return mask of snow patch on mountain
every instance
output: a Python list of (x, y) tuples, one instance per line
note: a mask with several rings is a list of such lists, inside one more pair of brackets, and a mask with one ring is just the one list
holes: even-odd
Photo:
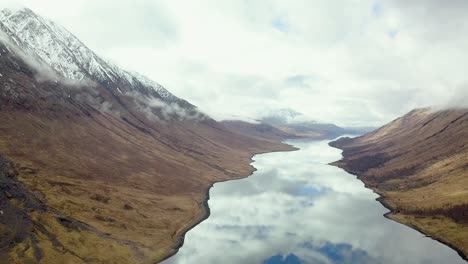
[(184, 102), (186, 106), (189, 104), (173, 95), (162, 86), (154, 81), (140, 74), (126, 71), (111, 63), (101, 58), (97, 55), (66, 29), (60, 25), (37, 15), (29, 9), (25, 8), (18, 9), (4, 9), (0, 11), (0, 28), (11, 38), (11, 42), (18, 46), (24, 52), (33, 54), (40, 60), (53, 69), (56, 73), (65, 78), (76, 81), (88, 80), (95, 81), (120, 93), (138, 92), (144, 96), (152, 98), (160, 98), (167, 101), (174, 102)]

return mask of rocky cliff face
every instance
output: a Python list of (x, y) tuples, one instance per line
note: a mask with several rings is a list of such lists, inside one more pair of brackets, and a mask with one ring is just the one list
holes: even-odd
[(428, 109), (417, 109), (372, 132), (357, 138), (343, 138), (330, 144), (343, 150), (343, 159), (335, 164), (357, 175), (368, 187), (372, 188), (382, 195), (384, 203), (394, 211), (391, 218), (414, 227), (456, 248), (466, 258), (468, 251), (468, 120), (468, 109), (454, 109), (435, 111)]
[(102, 60), (63, 28), (34, 14), (31, 10), (22, 9), (14, 12), (10, 10), (1, 11), (0, 26), (3, 32), (0, 37), (0, 175), (0, 197), (4, 198), (0, 203), (0, 263), (153, 263), (174, 252), (180, 244), (181, 238), (187, 230), (205, 216), (204, 203), (208, 189), (214, 182), (246, 176), (254, 170), (249, 164), (254, 153), (275, 150), (287, 150), (291, 148), (278, 142), (260, 140), (231, 132), (221, 124), (202, 114), (191, 104), (171, 94), (156, 83), (137, 74), (126, 72)]

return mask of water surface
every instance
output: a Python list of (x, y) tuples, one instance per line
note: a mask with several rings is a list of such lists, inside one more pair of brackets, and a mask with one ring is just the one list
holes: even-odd
[(375, 200), (378, 196), (370, 190), (365, 188), (362, 182), (340, 169), (326, 164), (341, 158), (340, 151), (328, 146), (326, 141), (291, 141), (287, 143), (300, 147), (300, 151), (262, 154), (255, 156), (253, 165), (258, 169), (251, 177), (217, 184), (211, 189), (209, 205), (211, 214), (209, 218), (187, 233), (184, 245), (176, 255), (163, 263), (168, 264), (186, 264), (190, 263), (217, 264), (281, 264), (285, 263), (292, 264), (326, 263), (331, 264), (353, 263), (362, 264), (371, 263), (394, 264), (449, 264), (466, 263), (452, 249), (414, 230), (382, 217), (388, 210)]

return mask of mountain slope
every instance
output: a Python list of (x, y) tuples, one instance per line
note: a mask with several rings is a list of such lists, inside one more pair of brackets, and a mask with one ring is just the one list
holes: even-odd
[(357, 138), (343, 138), (330, 144), (343, 150), (343, 159), (335, 164), (358, 176), (369, 187), (373, 189), (382, 196), (382, 202), (393, 211), (390, 218), (418, 229), (425, 233), (450, 245), (455, 248), (466, 258), (468, 249), (468, 109), (454, 109), (439, 111), (432, 111), (428, 109), (417, 109), (373, 132)]
[(175, 101), (183, 105), (188, 106), (188, 102), (176, 97), (160, 85), (144, 76), (123, 70), (101, 58), (88, 48), (78, 39), (63, 27), (51, 21), (37, 15), (29, 9), (25, 8), (13, 11), (7, 9), (0, 11), (0, 20), (1, 28), (21, 50), (35, 56), (45, 64), (49, 66), (61, 77), (71, 80), (77, 81), (92, 80), (110, 89), (115, 90), (121, 93), (138, 92), (145, 95), (163, 99), (166, 101)]
[(176, 251), (186, 231), (206, 216), (205, 203), (208, 189), (214, 182), (243, 177), (254, 170), (250, 165), (252, 155), (261, 152), (293, 149), (286, 145), (234, 133), (202, 113), (189, 103), (172, 95), (152, 81), (133, 73), (126, 72), (100, 59), (72, 36), (27, 9), (15, 11), (2, 11), (0, 26), (4, 33), (0, 39), (0, 208), (0, 263), (153, 263)]

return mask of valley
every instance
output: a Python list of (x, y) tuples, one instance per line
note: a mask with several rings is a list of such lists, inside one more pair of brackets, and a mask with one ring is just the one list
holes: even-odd
[[(282, 133), (276, 137), (251, 136), (234, 132), (221, 123), (200, 112), (195, 106), (173, 95), (158, 84), (134, 73), (129, 73), (102, 60), (70, 33), (56, 24), (38, 16), (30, 9), (21, 9), (15, 13), (8, 10), (1, 11), (0, 26), (8, 36), (3, 35), (0, 47), (0, 67), (2, 88), (0, 92), (0, 153), (7, 169), (1, 176), (7, 184), (1, 186), (3, 215), (25, 220), (19, 221), (1, 217), (0, 230), (3, 235), (0, 263), (153, 263), (174, 253), (181, 244), (185, 232), (207, 216), (205, 204), (209, 187), (216, 182), (245, 177), (255, 170), (250, 164), (253, 154), (275, 151), (290, 151), (296, 149), (280, 142), (288, 135)], [(61, 54), (56, 59), (48, 49)]]
[[(216, 53), (205, 40), (207, 35), (187, 34), (184, 21), (167, 27), (178, 32), (151, 39), (149, 48), (131, 38), (118, 40), (119, 44), (114, 50), (100, 47), (107, 54), (127, 54), (128, 69), (138, 68), (152, 76), (159, 74), (189, 101), (182, 98), (147, 76), (127, 69), (97, 53), (66, 28), (28, 8), (0, 8), (0, 264), (108, 263), (112, 264), (181, 263), (330, 263), (335, 264), (364, 263), (463, 263), (468, 254), (468, 109), (452, 99), (442, 108), (419, 108), (377, 129), (372, 127), (387, 120), (402, 108), (421, 104), (408, 102), (412, 98), (426, 98), (407, 92), (400, 98), (393, 94), (405, 85), (386, 80), (376, 90), (388, 88), (388, 94), (372, 92), (357, 96), (360, 87), (374, 87), (374, 79), (364, 85), (348, 79), (348, 75), (367, 76), (372, 71), (345, 63), (340, 57), (347, 50), (338, 45), (339, 51), (313, 52), (314, 56), (284, 52), (281, 47), (256, 62), (288, 53), (286, 61), (305, 58), (304, 64), (284, 69), (281, 61), (258, 68), (253, 58), (273, 42), (261, 40), (248, 49), (256, 50), (255, 56), (238, 56), (237, 51), (220, 37), (212, 40), (225, 50)], [(274, 42), (293, 45), (291, 51), (303, 51), (292, 35), (302, 31), (276, 17), (257, 27), (274, 31)], [(143, 28), (148, 18), (166, 20), (162, 14), (128, 18), (130, 33), (114, 25), (104, 33), (137, 34), (133, 20), (142, 19), (136, 28)], [(333, 69), (319, 74), (302, 74), (315, 61), (330, 61)], [(125, 53), (126, 45), (141, 45), (136, 50), (149, 53)], [(219, 118), (214, 109), (240, 119)], [(206, 57), (216, 61), (209, 65), (198, 64)], [(266, 36), (253, 31), (245, 39)], [(345, 68), (341, 75), (330, 77), (340, 66)], [(384, 37), (394, 39), (398, 32), (391, 35), (386, 27)], [(190, 39), (189, 45), (179, 44), (185, 37)], [(377, 17), (379, 8), (372, 6), (371, 11)], [(261, 76), (263, 70), (271, 75), (269, 79)], [(198, 55), (207, 48), (209, 55)], [(250, 14), (247, 24), (254, 23)], [(69, 21), (63, 15), (58, 21)]]

